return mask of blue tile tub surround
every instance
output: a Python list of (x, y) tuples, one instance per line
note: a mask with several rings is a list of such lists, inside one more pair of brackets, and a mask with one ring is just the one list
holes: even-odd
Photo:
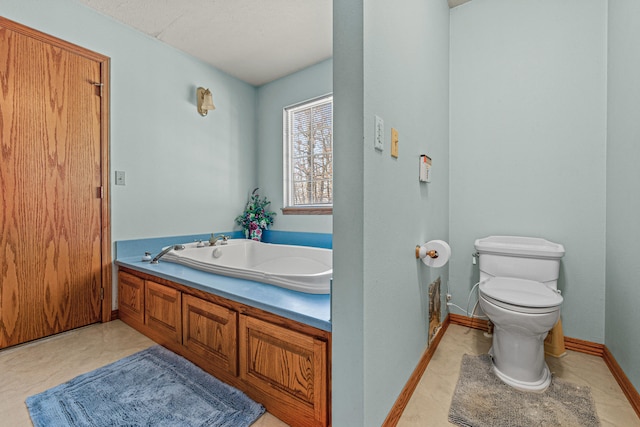
[(302, 246), (308, 246), (328, 249), (332, 249), (332, 234), (301, 232), (291, 232), (283, 231), (265, 230), (263, 233), (262, 240), (266, 243), (271, 243), (291, 245)]
[[(177, 264), (162, 261), (158, 264), (152, 265), (141, 260), (145, 251), (156, 254), (164, 247), (174, 244), (190, 242), (199, 239), (208, 240), (210, 234), (167, 237), (122, 241), (116, 242), (116, 265), (129, 268), (133, 270), (152, 275), (245, 304), (327, 331), (331, 332), (330, 311), (330, 295), (307, 294), (253, 281), (223, 276), (197, 270)], [(295, 244), (302, 241), (306, 242), (305, 246), (311, 246), (331, 244), (331, 238), (315, 233), (271, 232), (268, 243)], [(243, 237), (242, 232), (223, 233), (237, 239)], [(310, 240), (307, 235), (312, 235), (316, 244), (308, 244)], [(298, 234), (304, 236), (292, 236)]]
[[(208, 241), (210, 237), (211, 233), (181, 236), (163, 237), (118, 241), (116, 243), (116, 259), (121, 258), (137, 256), (142, 256), (145, 252), (149, 252), (154, 256), (161, 251), (163, 247), (176, 244), (192, 242), (199, 240)], [(332, 235), (323, 233), (292, 232), (265, 230), (263, 233), (263, 241), (266, 243), (271, 243), (314, 247), (332, 249)], [(230, 232), (219, 232), (213, 233), (217, 236), (222, 234), (230, 236), (236, 239), (245, 237), (243, 231), (232, 231)]]

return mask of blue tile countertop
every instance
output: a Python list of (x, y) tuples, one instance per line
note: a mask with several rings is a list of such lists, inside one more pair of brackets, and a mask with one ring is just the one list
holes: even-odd
[[(153, 265), (140, 259), (146, 250), (156, 256), (162, 247), (174, 244), (191, 242), (197, 239), (207, 240), (209, 235), (186, 236), (120, 241), (116, 242), (116, 265), (152, 275), (254, 307), (327, 331), (331, 331), (330, 311), (331, 299), (330, 295), (308, 294), (258, 282), (213, 274), (170, 262), (161, 262)], [(270, 243), (299, 244), (304, 241), (310, 246), (331, 247), (331, 235), (309, 233), (276, 232), (280, 234), (277, 239), (273, 236)], [(237, 232), (229, 233), (234, 238), (240, 237)], [(309, 239), (303, 239), (299, 235), (308, 235)]]

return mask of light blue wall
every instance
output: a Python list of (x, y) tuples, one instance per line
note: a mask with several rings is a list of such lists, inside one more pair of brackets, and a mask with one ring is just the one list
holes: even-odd
[[(427, 285), (439, 276), (450, 283), (455, 302), (464, 302), (476, 276), (470, 262), (475, 237), (503, 233), (539, 235), (563, 243), (567, 249), (560, 285), (566, 297), (563, 314), (566, 335), (603, 343), (606, 323), (606, 344), (638, 388), (639, 339), (631, 339), (629, 326), (640, 322), (638, 311), (631, 303), (638, 300), (637, 230), (639, 177), (633, 160), (639, 156), (637, 121), (640, 61), (633, 43), (640, 35), (631, 17), (640, 17), (636, 0), (609, 1), (609, 141), (606, 145), (606, 4), (605, 0), (521, 1), (477, 0), (451, 10), (451, 38), (445, 0), (391, 2), (358, 0), (334, 3), (334, 58), (257, 89), (70, 0), (3, 0), (1, 14), (8, 18), (112, 57), (111, 169), (127, 171), (127, 187), (112, 186), (112, 240), (199, 233), (209, 230), (230, 230), (251, 189), (258, 185), (279, 209), (281, 201), (281, 111), (284, 106), (335, 90), (336, 205), (332, 224), (331, 217), (277, 217), (275, 230), (334, 232), (333, 357), (333, 397), (334, 425), (365, 426), (381, 424), (425, 349), (427, 330)], [(428, 270), (413, 258), (413, 246), (433, 238), (450, 240), (454, 254), (449, 269)], [(195, 86), (210, 86), (218, 109), (202, 119), (195, 111)], [(433, 183), (418, 184), (418, 155), (423, 152), (434, 158)], [(373, 150), (373, 115), (385, 119), (385, 152)], [(389, 157), (390, 127), (400, 130), (400, 158)], [(605, 320), (605, 254), (593, 255), (605, 246), (605, 208), (607, 212), (607, 308)], [(451, 45), (451, 74), (449, 70), (449, 40)]]
[(640, 252), (640, 169), (638, 165), (640, 158), (640, 96), (640, 51), (637, 44), (640, 39), (640, 3), (636, 0), (609, 0), (608, 97), (607, 185), (606, 306), (606, 338), (605, 343), (636, 388), (640, 389), (640, 335), (636, 326), (640, 323), (640, 311), (637, 306), (640, 301), (640, 264), (637, 259)]
[[(72, 0), (3, 0), (1, 13), (7, 18), (111, 57), (111, 180), (116, 169), (126, 171), (126, 186), (112, 186), (112, 240), (146, 237), (188, 234), (231, 229), (236, 215), (242, 210), (247, 194), (257, 183), (255, 160), (256, 112), (256, 89), (194, 58), (96, 12)], [(195, 90), (197, 86), (210, 87), (217, 109), (204, 118), (196, 112)]]
[(332, 233), (332, 215), (282, 215), (281, 209), (283, 205), (283, 117), (282, 112), (285, 107), (320, 96), (332, 93), (333, 81), (332, 77), (333, 67), (333, 60), (329, 59), (295, 73), (259, 87), (258, 92), (258, 107), (257, 111), (258, 123), (257, 133), (258, 173), (258, 181), (261, 187), (260, 194), (267, 196), (271, 202), (271, 210), (278, 212), (272, 229), (276, 230), (299, 231), (326, 233)]
[(362, 427), (365, 415), (364, 362), (364, 258), (363, 254), (364, 176), (363, 148), (364, 138), (364, 53), (363, 0), (344, 1), (333, 0), (333, 52), (334, 68), (333, 72), (334, 104), (334, 179), (333, 240), (333, 264), (334, 274), (332, 290), (332, 425)]
[[(242, 211), (248, 194), (257, 182), (255, 147), (256, 125), (256, 89), (194, 58), (99, 14), (72, 0), (3, 0), (0, 13), (7, 18), (111, 57), (111, 203), (112, 241), (148, 237), (195, 234), (210, 231), (227, 231), (233, 229), (235, 216)], [(195, 90), (200, 84), (212, 90), (217, 109), (204, 118), (196, 112)], [(113, 186), (115, 170), (126, 171), (126, 186)], [(114, 309), (117, 288), (114, 283)]]
[[(333, 352), (334, 426), (374, 426), (382, 423), (419, 360), (427, 345), (428, 284), (440, 275), (446, 284), (447, 268), (429, 271), (414, 256), (415, 245), (430, 239), (448, 239), (448, 54), (449, 10), (446, 2), (417, 0), (392, 3), (382, 0), (364, 2), (334, 2), (334, 25), (335, 179), (336, 203), (334, 217)], [(429, 185), (418, 182), (419, 156), (428, 153), (434, 160), (434, 179)], [(385, 124), (385, 150), (381, 153), (373, 149), (374, 114), (383, 117)], [(392, 126), (399, 131), (399, 159), (390, 157), (390, 134)]]
[(605, 266), (603, 250), (605, 246), (606, 78), (607, 3), (603, 0), (538, 0), (519, 1), (481, 0), (464, 4), (451, 10), (451, 180), (450, 231), (453, 254), (450, 270), (450, 288), (456, 303), (465, 302), (469, 291), (477, 279), (477, 270), (471, 263), (474, 239), (488, 235), (511, 234), (543, 237), (563, 244), (566, 249), (559, 284), (565, 298), (562, 311), (564, 335), (604, 343)]

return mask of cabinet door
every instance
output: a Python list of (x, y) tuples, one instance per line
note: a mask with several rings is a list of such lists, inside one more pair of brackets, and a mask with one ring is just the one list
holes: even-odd
[(244, 315), (240, 315), (240, 378), (262, 394), (261, 399), (273, 414), (291, 424), (303, 426), (322, 426), (327, 424), (327, 378), (326, 373), (327, 343), (313, 337)]
[(210, 362), (237, 377), (237, 312), (235, 311), (190, 295), (184, 294), (183, 299), (183, 345), (193, 352), (205, 358)]
[(144, 324), (144, 280), (131, 274), (120, 271), (118, 274), (118, 305), (119, 317), (126, 322), (130, 320)]
[(150, 328), (162, 333), (166, 337), (181, 344), (182, 337), (181, 300), (181, 293), (177, 290), (146, 279), (145, 306), (145, 324)]

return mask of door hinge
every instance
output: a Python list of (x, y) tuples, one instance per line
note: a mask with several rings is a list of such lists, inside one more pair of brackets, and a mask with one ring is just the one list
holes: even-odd
[(101, 301), (104, 300), (104, 289), (102, 286), (100, 289), (100, 299)]
[(102, 97), (103, 95), (103, 90), (104, 84), (99, 82), (91, 82), (93, 85), (99, 87), (99, 96)]
[(102, 186), (98, 187), (97, 188), (97, 197), (101, 199), (105, 198), (104, 197), (104, 187)]

